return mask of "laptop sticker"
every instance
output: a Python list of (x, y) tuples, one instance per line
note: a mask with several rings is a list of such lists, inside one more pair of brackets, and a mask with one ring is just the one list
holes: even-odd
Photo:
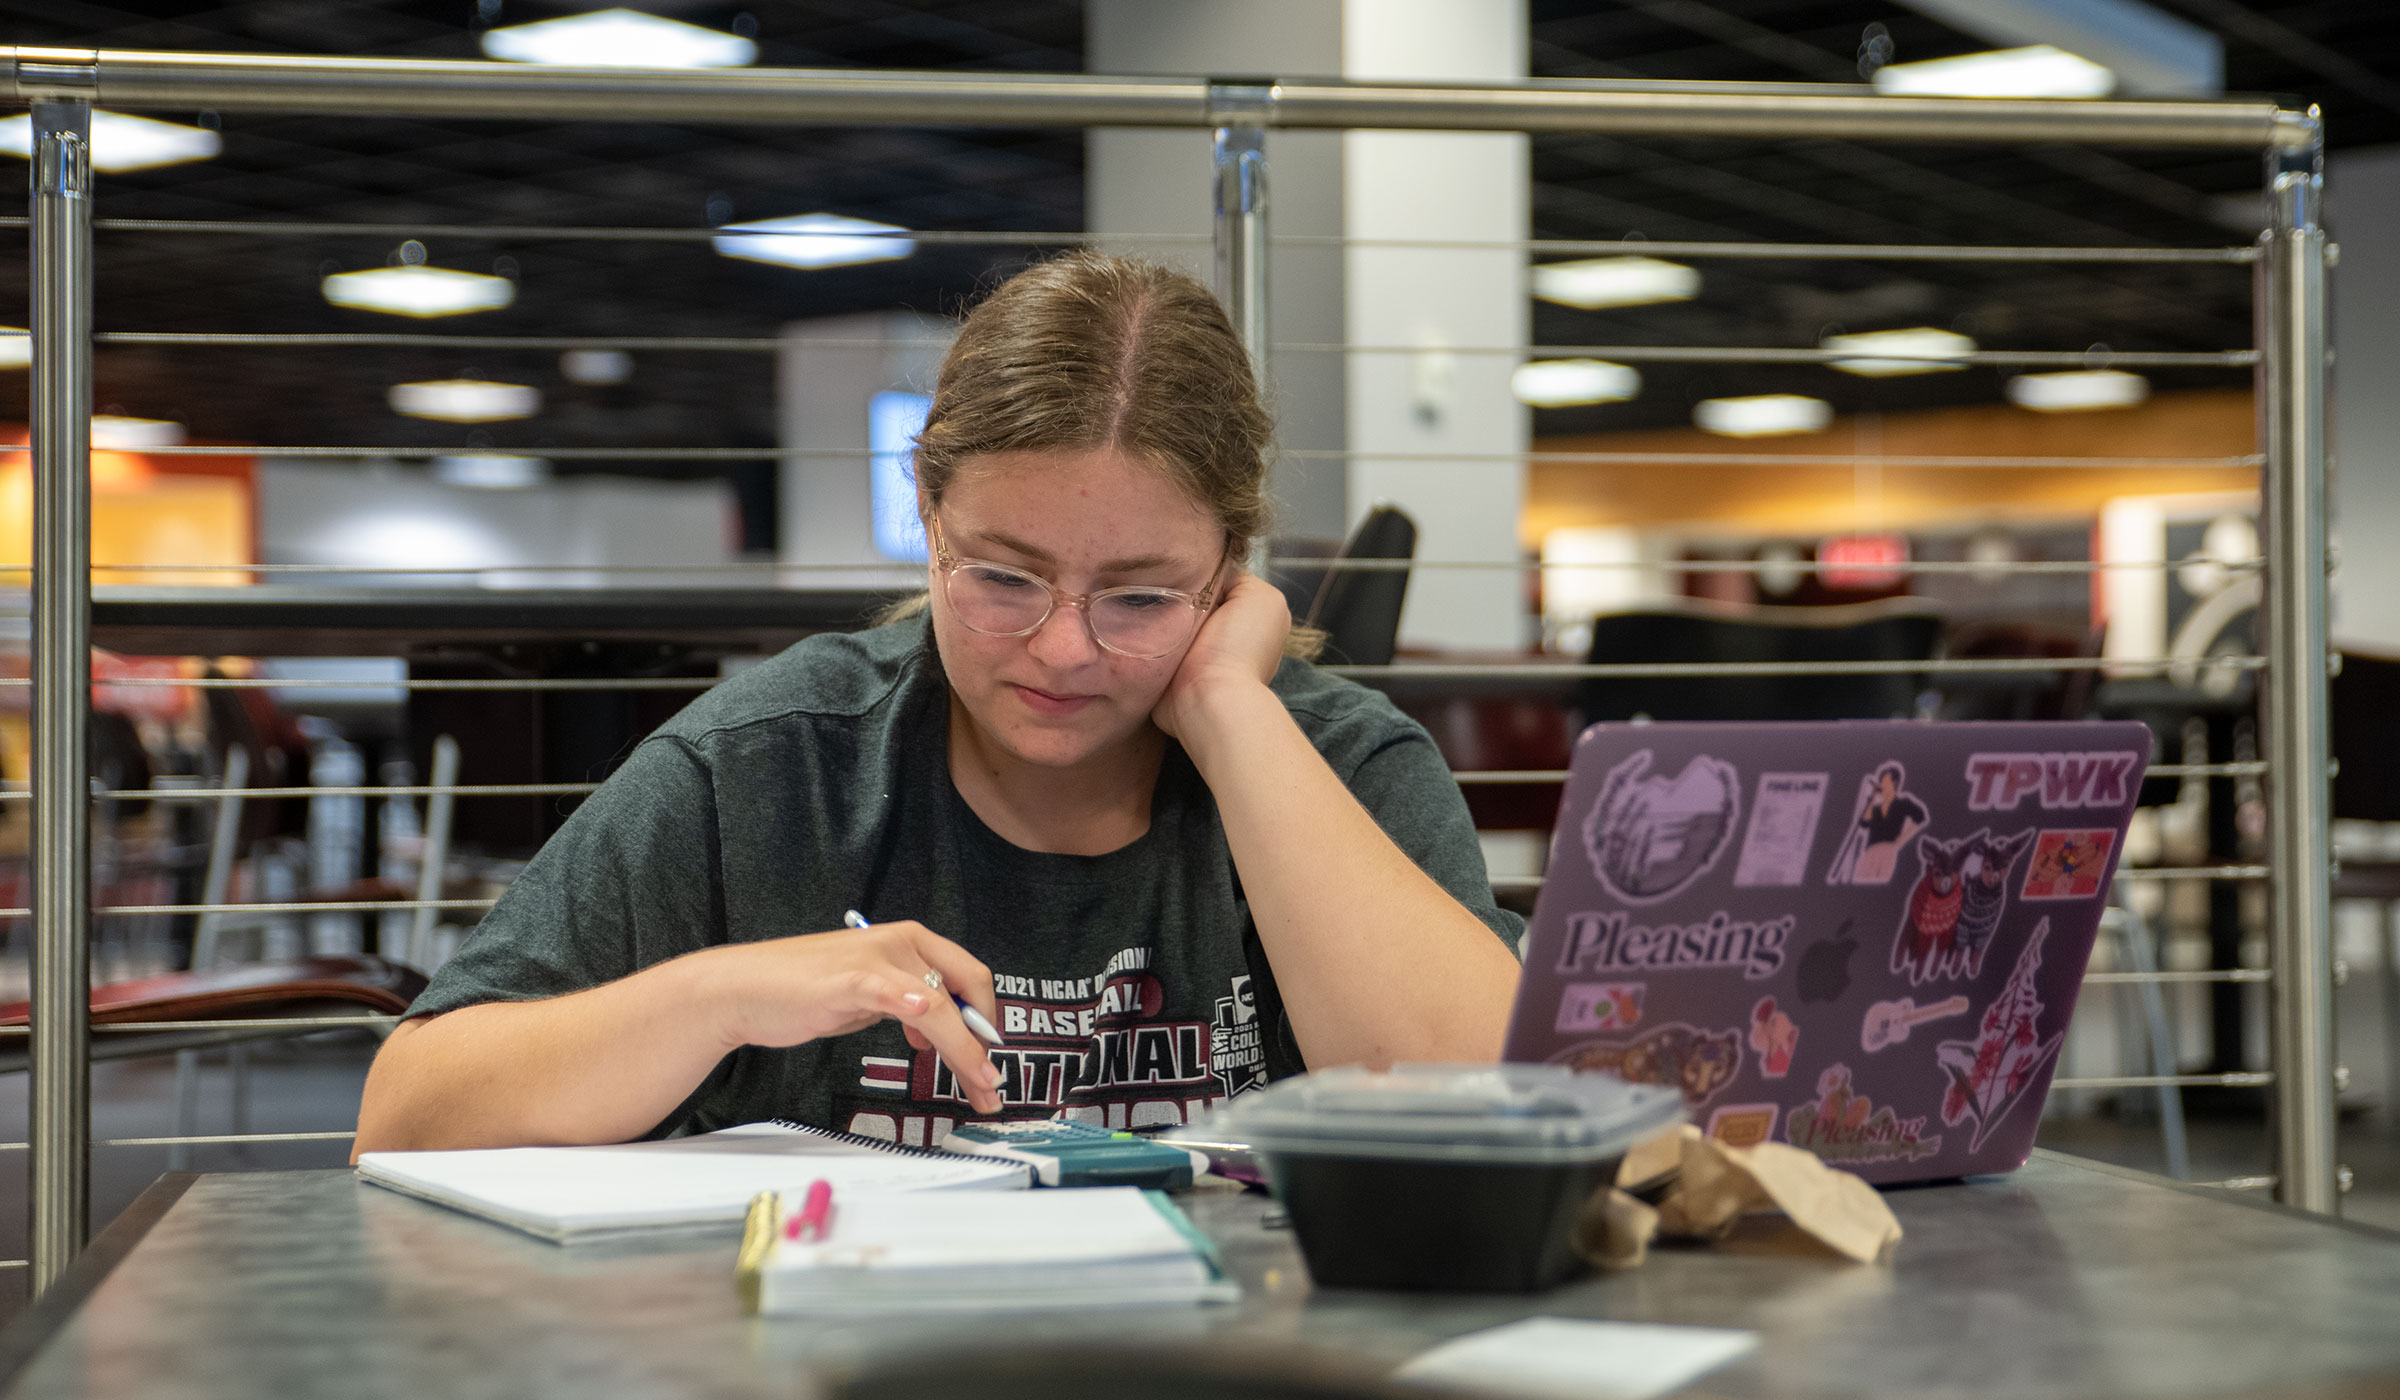
[(1914, 1026), (1962, 1014), (1971, 1009), (1967, 997), (1954, 995), (1946, 1000), (1921, 1007), (1911, 998), (1875, 1002), (1868, 1010), (1861, 1027), (1861, 1048), (1870, 1054), (1907, 1041)]
[(1554, 1029), (1562, 1033), (1590, 1032), (1632, 1029), (1641, 1021), (1645, 984), (1634, 982), (1569, 984), (1563, 990)]
[(1602, 886), (1615, 897), (1630, 904), (1652, 904), (1676, 895), (1713, 867), (1730, 841), (1739, 811), (1739, 776), (1734, 767), (1706, 755), (1693, 756), (1674, 777), (1652, 776), (1653, 751), (1644, 748), (1612, 768), (1582, 827), (1586, 848)]
[(1963, 771), (1970, 783), (1969, 808), (1976, 811), (2013, 811), (2030, 795), (2042, 809), (2116, 808), (2129, 802), (2133, 788), (2132, 775), (2142, 762), (2142, 754), (2130, 751), (1973, 753)]
[(2033, 843), (2035, 832), (2030, 826), (2009, 837), (1995, 836), (1987, 829), (1978, 830), (1971, 839), (1962, 869), (1964, 898), (1960, 913), (1956, 941), (1968, 977), (1980, 976), (1984, 958), (2005, 911), (2010, 876), (2015, 865)]
[(1739, 1028), (1712, 1032), (1679, 1022), (1666, 1024), (1622, 1042), (1593, 1042), (1575, 1046), (1553, 1057), (1553, 1062), (1567, 1064), (1579, 1071), (1606, 1071), (1628, 1082), (1677, 1088), (1691, 1106), (1697, 1107), (1726, 1087), (1740, 1071), (1743, 1033)]
[(1927, 805), (1906, 790), (1905, 766), (1896, 761), (1885, 761), (1863, 779), (1847, 833), (1826, 877), (1829, 885), (1887, 885), (1894, 876), (1901, 851), (1930, 821)]
[(2064, 1030), (2042, 1039), (2038, 1023), (2045, 1007), (2034, 984), (2051, 924), (2046, 917), (2036, 926), (2002, 990), (1985, 1009), (1976, 1039), (1939, 1042), (1936, 1059), (1950, 1081), (1940, 1109), (1944, 1124), (1954, 1126), (1971, 1119), (1974, 1125), (1970, 1148), (1976, 1149), (2027, 1095), (2027, 1091), (2063, 1043)]
[(1928, 980), (1978, 976), (2005, 911), (2011, 870), (2035, 839), (2032, 827), (2001, 838), (1984, 827), (1971, 835), (1945, 842), (1928, 835), (1917, 844), (1922, 873), (1911, 893), (1889, 966), (1919, 985)]
[(1916, 1161), (1931, 1157), (1941, 1150), (1943, 1135), (1925, 1136), (1926, 1117), (1900, 1118), (1889, 1105), (1878, 1107), (1867, 1097), (1852, 1090), (1852, 1072), (1846, 1063), (1837, 1062), (1820, 1073), (1816, 1100), (1792, 1107), (1786, 1115), (1786, 1140), (1809, 1151), (1831, 1164), (1864, 1164), (1895, 1161)]
[(1736, 887), (1799, 886), (1805, 882), (1808, 859), (1814, 843), (1830, 778), (1827, 773), (1761, 773), (1733, 881)]
[(1771, 1140), (1779, 1109), (1775, 1104), (1742, 1104), (1722, 1106), (1713, 1111), (1709, 1119), (1706, 1133), (1708, 1137), (1733, 1147), (1752, 1147)]
[(1748, 1042), (1758, 1057), (1759, 1072), (1764, 1079), (1782, 1079), (1787, 1074), (1799, 1040), (1799, 1029), (1789, 1016), (1778, 1009), (1773, 995), (1761, 998), (1753, 1007)]
[(1710, 968), (1740, 968), (1747, 980), (1765, 980), (1782, 966), (1787, 941), (1798, 920), (1792, 915), (1756, 921), (1736, 919), (1722, 910), (1688, 924), (1636, 924), (1624, 911), (1580, 912), (1566, 917), (1567, 932), (1556, 968), (1561, 974), (1684, 970)]
[(2044, 829), (2039, 835), (2020, 895), (2027, 900), (2086, 899), (2100, 893), (2102, 876), (2116, 838), (2115, 829)]
[(1916, 844), (1921, 873), (1910, 893), (1888, 962), (1891, 972), (1908, 976), (1913, 985), (1937, 976), (1957, 976), (1961, 962), (1957, 952), (1957, 931), (1965, 899), (1962, 872), (1970, 837), (1944, 841), (1928, 836)]

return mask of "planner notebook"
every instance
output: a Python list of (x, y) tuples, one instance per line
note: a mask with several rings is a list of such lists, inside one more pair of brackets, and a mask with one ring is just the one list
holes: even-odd
[(1213, 1245), (1164, 1194), (1127, 1186), (990, 1195), (864, 1196), (845, 1199), (837, 1186), (825, 1238), (792, 1242), (784, 1225), (802, 1200), (800, 1192), (764, 1193), (750, 1208), (736, 1273), (747, 1310), (764, 1314), (1166, 1306), (1237, 1299), (1239, 1291), (1223, 1269)]
[(880, 1192), (1015, 1189), (1030, 1186), (1030, 1170), (1022, 1163), (898, 1147), (878, 1140), (774, 1121), (681, 1138), (619, 1145), (365, 1153), (356, 1167), (360, 1179), (565, 1244), (653, 1231), (741, 1225), (752, 1198), (765, 1191), (802, 1192), (813, 1180), (828, 1180), (840, 1198), (863, 1201)]

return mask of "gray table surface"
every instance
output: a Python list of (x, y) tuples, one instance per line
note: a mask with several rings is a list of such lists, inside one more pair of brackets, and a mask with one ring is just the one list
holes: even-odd
[(360, 1183), (341, 1171), (207, 1175), (129, 1214), (77, 1285), (0, 1337), (0, 1354), (24, 1358), (9, 1393), (23, 1397), (488, 1396), (808, 1396), (820, 1375), (923, 1354), (931, 1332), (947, 1345), (1125, 1342), (1332, 1351), (1377, 1368), (1453, 1336), (1534, 1314), (1756, 1328), (1760, 1350), (1699, 1384), (1723, 1396), (2174, 1396), (2400, 1389), (2400, 1236), (2326, 1223), (2047, 1153), (2016, 1175), (1887, 1193), (1908, 1235), (1887, 1265), (1848, 1265), (1765, 1217), (1717, 1247), (1659, 1249), (1644, 1267), (1528, 1298), (1312, 1291), (1288, 1233), (1262, 1227), (1263, 1199), (1228, 1193), (1189, 1197), (1193, 1216), (1223, 1243), (1247, 1293), (1239, 1305), (1120, 1313), (982, 1315), (953, 1321), (747, 1319), (736, 1307), (730, 1236), (563, 1248)]

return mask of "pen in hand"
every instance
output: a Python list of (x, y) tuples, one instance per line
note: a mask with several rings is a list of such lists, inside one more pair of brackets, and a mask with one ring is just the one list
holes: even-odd
[[(973, 1006), (954, 992), (950, 992), (950, 997), (967, 1027), (979, 1039), (990, 1047), (1003, 1047), (1005, 1042), (997, 1029)], [(849, 928), (863, 929), (870, 927), (870, 921), (856, 909), (845, 910), (843, 921)]]

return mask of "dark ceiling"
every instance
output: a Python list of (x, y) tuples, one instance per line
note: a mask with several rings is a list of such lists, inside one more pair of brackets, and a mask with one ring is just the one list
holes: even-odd
[[(1072, 132), (722, 128), (348, 119), (223, 114), (224, 154), (204, 163), (99, 178), (103, 219), (273, 219), (483, 225), (596, 225), (682, 228), (823, 209), (926, 229), (1076, 230), (1082, 227), (1082, 138)], [(2252, 156), (2070, 148), (1916, 149), (1837, 142), (1711, 143), (1544, 136), (1534, 142), (1536, 237), (2200, 245), (2247, 242), (2260, 172)], [(771, 360), (756, 353), (645, 352), (629, 384), (602, 389), (567, 384), (553, 352), (108, 348), (98, 360), (100, 406), (184, 421), (196, 437), (257, 443), (561, 447), (772, 446)], [(1828, 327), (1953, 324), (1992, 348), (2211, 350), (2249, 343), (2249, 276), (2238, 266), (2072, 268), (1865, 263), (1711, 263), (1699, 301), (1595, 315), (1541, 304), (1534, 322), (1541, 343), (1700, 343), (1811, 346)], [(703, 243), (565, 241), (499, 234), (427, 237), (435, 264), (482, 270), (513, 261), (522, 292), (511, 309), (422, 328), (507, 335), (770, 335), (793, 319), (898, 305), (947, 310), (1024, 255), (1021, 250), (928, 245), (907, 261), (805, 274), (719, 258)], [(1870, 0), (1532, 0), (1532, 72), (1542, 77), (1857, 81), (1866, 26), (1885, 25), (1897, 62), (1989, 47), (1910, 11)], [(399, 240), (392, 234), (282, 237), (102, 230), (97, 322), (110, 331), (384, 331), (420, 327), (325, 304), (317, 288), (323, 272), (383, 265)], [(650, 5), (696, 24), (755, 30), (765, 65), (1076, 71), (1082, 67), (1082, 6), (1075, 0), (759, 0)], [(0, 0), (0, 43), (471, 58), (491, 1), (275, 0), (129, 5), (70, 0)], [(2348, 0), (2152, 0), (2225, 36), (2229, 90), (2299, 95), (2323, 105), (2336, 147), (2400, 141), (2400, 44), (2394, 7)], [(1871, 382), (1817, 368), (1655, 367), (1635, 404), (1537, 414), (1539, 432), (1682, 423), (1698, 397), (1799, 387), (1852, 410), (1996, 398), (2000, 375), (1988, 370)], [(537, 383), (550, 401), (541, 418), (470, 431), (396, 417), (383, 402), (391, 382), (467, 372)], [(732, 475), (743, 485), (752, 545), (770, 544), (769, 469), (647, 460), (607, 469)], [(23, 288), (23, 234), (0, 231), (0, 282)], [(2163, 385), (2240, 382), (2217, 370), (2154, 375)], [(570, 9), (506, 0), (502, 24)]]

